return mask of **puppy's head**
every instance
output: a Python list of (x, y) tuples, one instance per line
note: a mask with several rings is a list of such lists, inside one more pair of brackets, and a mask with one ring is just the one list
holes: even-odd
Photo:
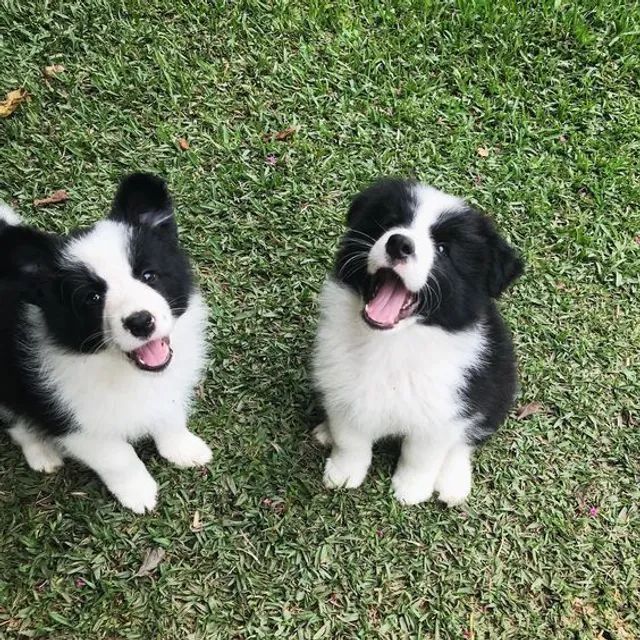
[(149, 174), (133, 174), (122, 181), (108, 216), (88, 229), (77, 231), (66, 237), (49, 235), (24, 226), (6, 227), (0, 234), (0, 276), (8, 277), (21, 287), (28, 301), (41, 308), (50, 334), (60, 346), (77, 352), (90, 353), (111, 349), (126, 355), (132, 364), (143, 370), (161, 371), (169, 365), (172, 355), (170, 339), (176, 321), (186, 309), (192, 289), (192, 277), (188, 261), (179, 245), (171, 200), (163, 181)]
[(439, 325), (451, 330), (461, 328), (476, 320), (491, 298), (496, 298), (522, 273), (523, 263), (516, 253), (499, 235), (490, 219), (474, 210), (462, 200), (416, 182), (386, 179), (374, 184), (354, 198), (348, 213), (347, 230), (341, 242), (336, 261), (335, 277), (362, 296), (362, 319), (375, 329), (395, 329), (417, 322)]

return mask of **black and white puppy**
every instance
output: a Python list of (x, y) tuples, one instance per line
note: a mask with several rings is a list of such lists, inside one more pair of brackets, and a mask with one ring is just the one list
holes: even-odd
[(487, 439), (504, 419), (512, 403), (516, 387), (516, 369), (511, 339), (493, 300), (523, 271), (523, 263), (511, 247), (500, 237), (491, 221), (460, 199), (416, 182), (386, 179), (371, 186), (355, 198), (349, 210), (346, 231), (337, 254), (334, 272), (325, 285), (320, 300), (321, 313), (314, 354), (314, 376), (328, 419), (314, 430), (317, 439), (333, 448), (323, 473), (326, 487), (359, 487), (369, 470), (373, 442), (390, 435), (402, 437), (401, 456), (392, 480), (396, 498), (404, 504), (416, 504), (429, 499), (436, 490), (441, 500), (451, 506), (464, 501), (471, 489), (471, 456), (474, 448)]
[(0, 416), (12, 439), (20, 445), (30, 468), (50, 473), (63, 464), (63, 457), (73, 457), (93, 469), (122, 504), (138, 513), (155, 508), (158, 487), (130, 443), (151, 435), (161, 456), (180, 466), (204, 465), (212, 456), (206, 443), (187, 429), (187, 415), (193, 390), (204, 364), (206, 309), (194, 284), (188, 259), (180, 247), (171, 200), (163, 180), (148, 174), (133, 174), (122, 181), (108, 217), (89, 228), (61, 237), (26, 227), (7, 206), (0, 206)]

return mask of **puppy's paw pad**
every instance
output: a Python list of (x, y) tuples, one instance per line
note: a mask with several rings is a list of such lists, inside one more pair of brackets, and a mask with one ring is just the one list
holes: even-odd
[(393, 476), (392, 483), (395, 498), (402, 504), (407, 505), (416, 505), (429, 500), (432, 496), (433, 490), (432, 484), (426, 479), (421, 476), (402, 473), (397, 473)]
[(322, 422), (313, 429), (312, 434), (316, 441), (322, 445), (326, 447), (332, 446), (333, 442), (330, 431), (326, 422)]
[(153, 511), (156, 506), (158, 489), (157, 484), (149, 474), (135, 479), (125, 484), (115, 487), (110, 487), (111, 490), (122, 505), (136, 513), (143, 514), (147, 511)]
[(38, 472), (51, 473), (62, 467), (64, 463), (62, 458), (54, 448), (45, 443), (37, 443), (23, 447), (23, 452), (26, 460), (30, 468)]
[(348, 463), (343, 462), (337, 463), (330, 457), (326, 462), (323, 481), (325, 486), (330, 489), (346, 488), (350, 489), (359, 487), (365, 479), (368, 468), (368, 465), (363, 465), (359, 463)]
[(199, 437), (189, 432), (167, 439), (158, 445), (159, 452), (165, 458), (177, 466), (185, 468), (187, 467), (202, 466), (210, 462), (212, 458), (212, 452), (208, 445)]

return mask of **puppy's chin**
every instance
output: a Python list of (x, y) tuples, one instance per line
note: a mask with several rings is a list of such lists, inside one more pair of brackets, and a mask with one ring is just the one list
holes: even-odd
[(373, 329), (387, 331), (395, 329), (402, 325), (407, 324), (406, 320), (413, 320), (419, 305), (418, 296), (407, 288), (401, 277), (393, 270), (385, 267), (377, 270), (370, 278), (368, 289), (364, 296), (364, 307), (362, 311), (363, 320)]

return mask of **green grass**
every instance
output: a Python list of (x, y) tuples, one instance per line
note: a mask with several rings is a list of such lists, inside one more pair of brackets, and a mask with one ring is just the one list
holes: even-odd
[[(211, 364), (191, 424), (212, 444), (216, 456), (207, 473), (173, 468), (148, 451), (149, 468), (162, 486), (157, 512), (142, 518), (122, 510), (90, 472), (71, 463), (51, 478), (33, 473), (5, 436), (0, 441), (0, 638), (96, 639), (305, 638), (548, 638), (628, 640), (640, 637), (639, 397), (640, 149), (640, 6), (635, 2), (348, 2), (224, 2), (4, 0), (0, 14), (0, 94), (23, 85), (32, 96), (13, 116), (0, 122), (0, 197), (13, 203), (29, 221), (60, 232), (104, 215), (120, 175), (134, 169), (165, 174), (176, 197), (182, 234), (211, 305)], [(527, 260), (527, 274), (502, 303), (519, 350), (523, 402), (541, 400), (546, 411), (520, 423), (513, 418), (477, 457), (475, 486), (467, 508), (448, 511), (436, 503), (401, 509), (389, 492), (394, 451), (381, 450), (362, 490), (328, 494), (320, 484), (324, 453), (308, 439), (313, 403), (307, 368), (317, 309), (316, 296), (331, 261), (350, 195), (379, 174), (411, 175), (472, 199), (493, 215)], [(147, 550), (164, 547), (167, 556), (152, 577), (134, 577)], [(72, 196), (65, 206), (35, 209), (31, 201), (62, 187)], [(300, 131), (287, 142), (265, 141), (262, 135), (294, 124)], [(67, 68), (58, 78), (45, 82), (40, 69), (55, 62)], [(196, 509), (205, 527), (196, 534), (189, 529)], [(179, 137), (188, 138), (190, 150), (178, 150)]]

